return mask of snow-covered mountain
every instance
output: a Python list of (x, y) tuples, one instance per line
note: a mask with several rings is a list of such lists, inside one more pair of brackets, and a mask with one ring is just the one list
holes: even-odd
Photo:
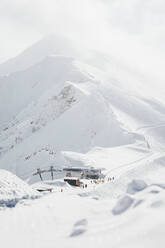
[(70, 40), (65, 38), (61, 36), (53, 35), (49, 35), (51, 36), (47, 36), (30, 47), (25, 50), (20, 54), (18, 56), (11, 59), (0, 65), (0, 76), (5, 76), (15, 72), (25, 70), (34, 65), (37, 63), (41, 62), (43, 60), (48, 56), (54, 54), (58, 54), (68, 56), (78, 55), (80, 53)]
[[(115, 67), (109, 57), (105, 60), (104, 55), (102, 67), (100, 67), (99, 59), (101, 55), (96, 52), (91, 52), (91, 58), (80, 61), (80, 56), (76, 56), (73, 49), (70, 48), (70, 43), (66, 40), (61, 43), (53, 36), (52, 40), (46, 38), (25, 51), (21, 55), (14, 59), (14, 65), (10, 66), (13, 60), (8, 61), (5, 65), (10, 75), (0, 77), (0, 113), (1, 117), (0, 124), (0, 167), (11, 171), (22, 177), (30, 176), (36, 168), (53, 165), (61, 168), (74, 162), (63, 154), (76, 153), (84, 153), (88, 152), (96, 147), (109, 148), (131, 145), (140, 145), (149, 151), (157, 146), (158, 151), (163, 145), (165, 136), (162, 134), (164, 129), (165, 117), (165, 111), (164, 104), (152, 98), (148, 98), (141, 87), (141, 95), (139, 88), (144, 82), (138, 74), (129, 73), (129, 68), (124, 68), (122, 64)], [(138, 81), (137, 87), (130, 88), (130, 80)], [(24, 63), (33, 54), (35, 56), (29, 64)], [(107, 74), (107, 65), (110, 60), (110, 70)], [(18, 63), (25, 66), (14, 68)], [(70, 54), (72, 53), (72, 57), (68, 56), (68, 49)], [(81, 158), (76, 164), (82, 163)]]
[[(105, 184), (96, 186), (92, 184), (85, 192), (81, 189), (74, 190), (69, 187), (64, 188), (64, 195), (58, 189), (63, 185), (61, 181), (53, 182), (47, 182), (46, 186), (53, 187), (54, 193), (30, 203), (25, 209), (26, 201), (16, 207), (11, 214), (11, 226), (8, 230), (1, 228), (2, 237), (12, 230), (11, 240), (16, 244), (18, 235), (22, 237), (20, 245), (24, 243), (27, 237), (33, 237), (36, 242), (36, 247), (41, 247), (41, 243), (47, 242), (41, 234), (46, 234), (46, 240), (51, 240), (50, 246), (46, 243), (47, 247), (54, 247), (54, 239), (63, 247), (77, 247), (76, 238), (81, 240), (83, 246), (93, 245), (92, 240), (96, 240), (96, 247), (103, 243), (108, 247), (110, 243), (115, 247), (123, 247), (123, 241), (126, 247), (139, 247), (139, 246), (132, 246), (133, 241), (130, 235), (130, 229), (145, 237), (144, 244), (134, 236), (138, 244), (142, 247), (153, 246), (159, 237), (160, 248), (164, 236), (156, 232), (157, 228), (163, 230), (164, 226), (163, 218), (164, 214), (164, 189), (165, 155), (164, 151), (165, 137), (165, 105), (163, 97), (164, 91), (159, 88), (155, 82), (131, 66), (125, 65), (116, 58), (101, 53), (97, 51), (90, 51), (88, 56), (83, 56), (88, 52), (82, 49), (80, 54), (74, 45), (66, 40), (53, 36), (40, 41), (17, 57), (0, 66), (0, 168), (6, 170), (0, 170), (0, 194), (2, 205), (9, 206), (11, 201), (16, 203), (23, 199), (34, 198), (38, 196), (34, 190), (21, 180), (6, 171), (12, 172), (23, 179), (38, 186), (39, 177), (33, 175), (37, 168), (45, 169), (51, 166), (62, 168), (66, 166), (91, 166), (104, 169), (105, 179)], [(5, 214), (0, 216), (2, 226), (7, 222), (10, 216), (6, 210)], [(155, 226), (148, 227), (148, 213), (154, 220)], [(23, 233), (21, 224), (26, 222), (27, 234)], [(33, 239), (27, 239), (27, 247), (32, 247)], [(34, 228), (41, 236), (39, 240), (34, 235)], [(35, 217), (32, 223), (29, 222), (33, 212)], [(58, 235), (52, 237), (58, 225)], [(112, 175), (116, 180), (109, 182), (108, 180)], [(143, 228), (138, 230), (137, 226), (143, 227), (147, 232), (143, 233)], [(15, 225), (15, 218), (19, 219), (19, 224)], [(151, 245), (150, 236), (154, 237), (154, 241)], [(158, 219), (155, 210), (159, 210)], [(7, 248), (10, 244), (11, 239), (7, 243)], [(122, 236), (119, 239), (117, 233)], [(126, 230), (122, 233), (123, 228)]]

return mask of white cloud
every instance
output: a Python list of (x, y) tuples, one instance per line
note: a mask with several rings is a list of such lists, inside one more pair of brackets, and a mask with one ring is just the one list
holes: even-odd
[(5, 58), (5, 56), (15, 55), (18, 51), (20, 47), (20, 51), (21, 50), (34, 41), (49, 33), (55, 32), (58, 33), (63, 33), (70, 36), (75, 36), (81, 39), (88, 35), (92, 37), (92, 35), (101, 27), (100, 23), (104, 20), (101, 17), (101, 4), (96, 0), (66, 0), (27, 0), (1, 0), (0, 17), (0, 21), (1, 39), (0, 50), (4, 51), (3, 52)]
[[(0, 17), (0, 28), (1, 32), (0, 49), (0, 60), (13, 56), (43, 36), (52, 33), (60, 33), (78, 40), (91, 47), (113, 54), (119, 58), (130, 62), (142, 68), (144, 67), (150, 70), (155, 66), (163, 72), (163, 65), (165, 51), (164, 47), (165, 35), (165, 4), (163, 0), (76, 0), (1, 0)], [(155, 61), (151, 61), (154, 56)]]

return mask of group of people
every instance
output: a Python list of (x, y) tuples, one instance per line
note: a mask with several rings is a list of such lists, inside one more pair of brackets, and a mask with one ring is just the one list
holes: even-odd
[(83, 183), (82, 187), (85, 188), (87, 188), (87, 184), (85, 184)]
[(114, 180), (114, 177), (108, 177), (108, 182)]

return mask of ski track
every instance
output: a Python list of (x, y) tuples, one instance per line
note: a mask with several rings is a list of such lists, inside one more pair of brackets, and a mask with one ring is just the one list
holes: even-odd
[(129, 166), (132, 170), (133, 167), (131, 166), (135, 164), (136, 166), (137, 164), (137, 163), (147, 160), (149, 159), (147, 158), (152, 158), (153, 154), (155, 157), (155, 153), (153, 152), (152, 151), (149, 155), (145, 156), (144, 157), (137, 160), (133, 161), (132, 162), (127, 164), (123, 164), (115, 168), (108, 171), (106, 176), (110, 175), (111, 176), (113, 175), (110, 173), (116, 171), (116, 174), (120, 175), (118, 174), (118, 169), (120, 172), (121, 174), (124, 172), (119, 170), (119, 169), (129, 169)]

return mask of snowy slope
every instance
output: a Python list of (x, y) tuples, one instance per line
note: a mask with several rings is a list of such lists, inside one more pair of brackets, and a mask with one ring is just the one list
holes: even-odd
[[(89, 87), (87, 82), (87, 88), (79, 87), (72, 84), (67, 84), (58, 96), (53, 101), (55, 102), (53, 108), (49, 108), (45, 107), (45, 105), (41, 106), (42, 113), (39, 108), (36, 114), (32, 116), (30, 120), (21, 122), (20, 124), (15, 127), (10, 128), (4, 133), (7, 135), (2, 134), (3, 141), (1, 143), (1, 167), (10, 169), (14, 172), (20, 173), (20, 171), (26, 171), (27, 166), (34, 169), (39, 166), (41, 167), (45, 167), (44, 160), (37, 158), (39, 156), (44, 152), (44, 148), (48, 146), (54, 153), (53, 159), (56, 158), (61, 151), (65, 150), (85, 152), (94, 146), (115, 146), (125, 144), (133, 143), (136, 139), (134, 134), (130, 134), (120, 126), (120, 123), (114, 118), (113, 113), (110, 107), (106, 105), (106, 104), (100, 95), (96, 96), (91, 96), (90, 90), (86, 91)], [(66, 165), (62, 160), (56, 163), (59, 166)], [(56, 109), (59, 111), (54, 116), (51, 109), (56, 113)], [(116, 136), (121, 137), (116, 140)], [(10, 156), (8, 156), (8, 151), (10, 151)], [(113, 132), (108, 131), (113, 129)], [(24, 163), (25, 168), (22, 167)], [(35, 159), (36, 163), (32, 160)], [(38, 164), (39, 160), (41, 164)]]
[[(56, 191), (27, 205), (25, 201), (25, 206), (19, 204), (11, 211), (7, 210), (0, 213), (0, 227), (6, 226), (6, 228), (0, 228), (1, 242), (7, 247), (13, 245), (18, 247), (30, 247), (35, 245), (35, 247), (44, 247), (45, 245), (50, 248), (54, 247), (54, 242), (62, 247), (77, 247), (78, 244), (81, 247), (87, 246), (94, 247), (107, 247), (111, 244), (112, 247), (151, 247), (153, 248), (157, 246), (164, 247), (164, 211), (165, 201), (164, 203), (165, 190), (163, 184), (151, 184), (141, 180), (131, 181), (127, 179), (127, 184), (124, 190), (120, 187), (121, 190), (119, 199), (112, 195), (108, 194), (109, 190), (105, 190), (112, 186), (116, 186), (111, 182), (96, 187), (91, 194), (88, 189), (74, 189), (63, 187), (63, 193), (61, 193), (58, 185)], [(7, 234), (10, 234), (10, 239), (5, 239)], [(10, 225), (5, 224), (10, 223)]]
[[(0, 77), (0, 90), (1, 94), (0, 103), (0, 111), (1, 117), (0, 128), (7, 128), (9, 121), (14, 121), (17, 115), (30, 105), (32, 105), (44, 94), (48, 91), (51, 91), (51, 88), (55, 87), (55, 93), (59, 87), (63, 88), (63, 85), (67, 80), (79, 82), (80, 81), (85, 81), (86, 78), (80, 72), (76, 70), (73, 59), (69, 57), (57, 56), (50, 56), (45, 58), (42, 62), (38, 63), (24, 71), (14, 73), (6, 77)], [(19, 97), (17, 96), (19, 91)]]
[(72, 43), (70, 40), (65, 37), (53, 35), (51, 35), (44, 38), (28, 48), (16, 57), (11, 59), (0, 65), (0, 76), (5, 76), (15, 72), (25, 70), (41, 61), (46, 57), (53, 54), (58, 55), (72, 56), (75, 55), (75, 56), (79, 53), (76, 47)]
[(27, 199), (34, 199), (38, 197), (39, 195), (39, 193), (31, 188), (31, 187), (19, 178), (11, 173), (7, 171), (3, 170), (0, 170), (0, 207), (14, 207), (20, 200)]
[[(52, 247), (56, 244), (61, 247), (111, 247), (164, 247), (164, 201), (165, 191), (164, 187), (165, 159), (164, 147), (165, 135), (165, 107), (161, 92), (157, 89), (154, 94), (156, 86), (146, 92), (148, 88), (149, 79), (112, 58), (93, 52), (90, 59), (82, 61), (72, 49), (66, 49), (71, 45), (56, 43), (53, 39), (47, 43), (41, 42), (0, 67), (0, 73), (10, 74), (0, 79), (0, 168), (7, 169), (30, 183), (34, 183), (33, 188), (51, 186), (54, 192), (33, 201), (23, 201), (19, 204), (19, 200), (36, 197), (36, 191), (12, 174), (3, 170), (0, 171), (0, 196), (3, 205), (10, 206), (10, 203), (18, 203), (14, 209), (10, 210), (0, 211), (0, 231), (1, 243), (6, 247)], [(39, 176), (31, 176), (39, 168), (48, 169), (51, 165), (59, 169), (68, 166), (92, 166), (104, 169), (105, 183), (97, 185), (89, 183), (87, 189), (75, 189), (63, 183), (62, 179), (40, 183)], [(44, 179), (49, 180), (51, 175), (45, 175)], [(114, 181), (108, 181), (108, 177), (114, 177)], [(63, 176), (57, 173), (56, 178)], [(5, 238), (10, 234), (10, 239)]]
[[(141, 144), (144, 149), (153, 149), (157, 144), (158, 150), (162, 147), (159, 130), (155, 129), (154, 135), (150, 134), (149, 129), (144, 129), (144, 127), (157, 127), (165, 122), (164, 109), (164, 105), (153, 100), (148, 101), (148, 98), (140, 96), (138, 91), (128, 89), (127, 84), (124, 86), (122, 79), (120, 83), (115, 70), (113, 76), (113, 78), (116, 74), (116, 79), (112, 78), (101, 68), (96, 67), (69, 57), (58, 55), (53, 55), (45, 58), (40, 62), (23, 71), (16, 72), (0, 79), (1, 96), (0, 101), (1, 126), (0, 141), (0, 167), (7, 169), (24, 178), (29, 177), (37, 167), (45, 168), (53, 164), (59, 168), (73, 163), (64, 158), (63, 151), (86, 153), (95, 147), (112, 147)], [(104, 161), (100, 161), (100, 167), (104, 167), (103, 165)], [(123, 68), (119, 71), (123, 76)], [(139, 158), (141, 158), (141, 151), (139, 151)], [(79, 163), (83, 163), (80, 158)], [(132, 152), (133, 156), (136, 154)]]

